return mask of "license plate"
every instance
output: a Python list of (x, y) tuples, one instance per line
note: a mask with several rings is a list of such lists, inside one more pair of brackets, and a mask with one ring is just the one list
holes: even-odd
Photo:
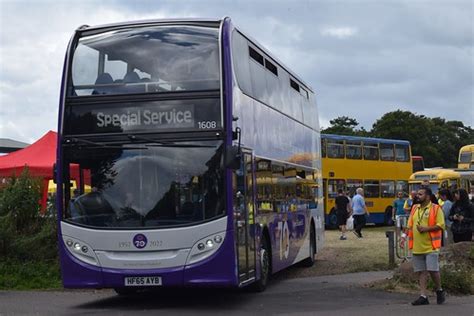
[(161, 277), (157, 276), (145, 276), (141, 277), (140, 276), (136, 277), (125, 277), (125, 281), (124, 285), (127, 286), (160, 286), (162, 285), (162, 281)]

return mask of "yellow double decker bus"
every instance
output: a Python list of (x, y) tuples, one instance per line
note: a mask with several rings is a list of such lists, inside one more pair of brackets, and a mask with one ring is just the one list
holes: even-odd
[(474, 169), (474, 144), (469, 144), (471, 145), (462, 146), (459, 152), (458, 167), (458, 169)]
[(369, 223), (382, 224), (390, 223), (392, 211), (392, 205), (398, 190), (408, 194), (408, 179), (412, 173), (411, 147), (409, 141), (326, 134), (321, 134), (323, 187), (326, 226), (335, 228), (337, 219), (335, 209), (335, 199), (339, 189), (345, 190), (351, 198), (355, 193), (356, 189), (360, 187), (364, 189), (366, 205), (370, 213)]
[(469, 193), (474, 187), (474, 170), (456, 169), (447, 169), (439, 168), (416, 172), (411, 175), (409, 181), (410, 190), (418, 190), (424, 181), (429, 181), (432, 192), (437, 194), (440, 189), (448, 189), (453, 191), (459, 188), (464, 188)]

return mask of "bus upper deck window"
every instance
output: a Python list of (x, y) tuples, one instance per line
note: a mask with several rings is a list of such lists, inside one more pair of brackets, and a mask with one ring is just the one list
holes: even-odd
[(395, 148), (396, 161), (406, 162), (410, 161), (409, 156), (409, 145), (397, 144), (396, 143)]
[(361, 159), (362, 157), (362, 150), (361, 141), (346, 141), (346, 158), (351, 159)]
[(367, 160), (378, 160), (379, 158), (379, 152), (378, 143), (376, 143), (364, 142), (363, 149), (364, 155), (364, 159)]
[(328, 140), (327, 145), (327, 154), (328, 158), (344, 158), (344, 141), (332, 140)]
[[(213, 27), (178, 25), (160, 25), (114, 30), (94, 35), (86, 35), (80, 38), (73, 54), (71, 78), (69, 90), (70, 96), (85, 96), (93, 94), (104, 95), (150, 93), (188, 90), (186, 91), (216, 90), (220, 89), (219, 52), (219, 30)], [(108, 74), (99, 80), (97, 75)]]
[(395, 157), (394, 156), (394, 145), (392, 144), (387, 144), (381, 143), (380, 146), (380, 159), (383, 161), (393, 161)]

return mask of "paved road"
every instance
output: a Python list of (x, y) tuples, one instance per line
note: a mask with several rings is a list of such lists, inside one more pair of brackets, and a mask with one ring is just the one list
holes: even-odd
[[(447, 304), (412, 307), (408, 302), (414, 299), (413, 295), (382, 292), (364, 287), (365, 283), (389, 277), (389, 272), (371, 272), (344, 275), (285, 280), (276, 279), (264, 293), (257, 294), (239, 291), (221, 290), (170, 290), (147, 293), (137, 297), (119, 297), (112, 290), (88, 291), (0, 291), (0, 315), (108, 315), (210, 315), (333, 315), (432, 315), (474, 316), (474, 296), (448, 297)], [(430, 300), (435, 304), (435, 297)]]

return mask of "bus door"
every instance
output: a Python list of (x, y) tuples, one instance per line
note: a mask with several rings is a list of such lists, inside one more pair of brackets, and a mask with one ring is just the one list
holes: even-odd
[(255, 218), (254, 195), (253, 161), (251, 152), (243, 151), (241, 168), (233, 172), (233, 199), (234, 221), (234, 227), (238, 265), (239, 285), (255, 279), (255, 264), (256, 258), (255, 235)]

